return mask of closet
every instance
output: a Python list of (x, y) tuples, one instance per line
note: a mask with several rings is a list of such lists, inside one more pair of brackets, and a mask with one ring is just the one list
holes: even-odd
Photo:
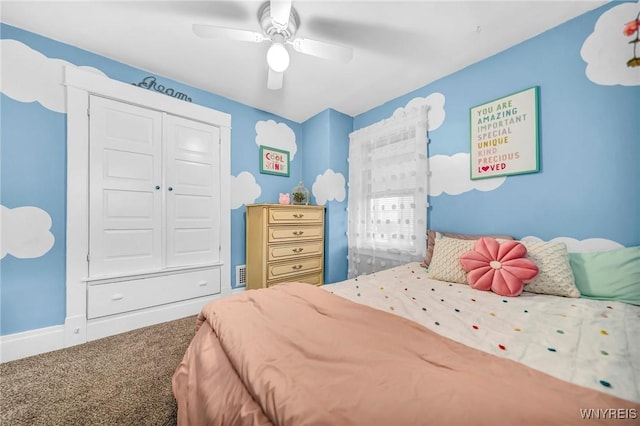
[[(220, 188), (219, 163), (220, 133), (218, 127), (163, 112), (96, 96), (89, 96), (89, 183), (89, 264), (88, 319), (220, 292), (220, 269), (207, 267), (216, 266), (220, 258)], [(175, 272), (176, 267), (184, 269), (180, 275), (162, 273)], [(197, 272), (189, 270), (200, 266)]]
[(89, 276), (94, 277), (126, 274), (132, 272), (153, 272), (166, 268), (213, 263), (219, 260), (220, 194), (219, 157), (220, 131), (215, 126), (91, 95), (90, 102), (90, 220)]
[(73, 68), (64, 70), (68, 104), (67, 243), (67, 310), (65, 322), (65, 347), (140, 327), (197, 313), (208, 301), (230, 293), (230, 115)]

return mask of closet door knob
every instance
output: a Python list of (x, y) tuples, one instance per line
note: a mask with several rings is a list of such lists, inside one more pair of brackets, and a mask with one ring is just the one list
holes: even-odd
[(173, 187), (169, 186), (171, 187), (168, 187), (168, 191), (171, 191), (169, 192), (173, 191)]
[(160, 188), (159, 184), (158, 186), (157, 184), (155, 187), (156, 190), (159, 190)]

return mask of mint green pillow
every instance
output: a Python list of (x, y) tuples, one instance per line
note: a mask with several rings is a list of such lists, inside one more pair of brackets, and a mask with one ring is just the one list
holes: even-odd
[(640, 246), (624, 248), (601, 252), (579, 253), (569, 253), (570, 263), (575, 279), (575, 283), (583, 297), (591, 299), (620, 301), (640, 306)]

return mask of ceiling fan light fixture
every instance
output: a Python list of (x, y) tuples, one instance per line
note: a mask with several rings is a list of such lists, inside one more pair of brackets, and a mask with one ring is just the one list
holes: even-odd
[(282, 43), (273, 43), (269, 48), (267, 52), (267, 62), (269, 66), (273, 71), (277, 72), (281, 72), (285, 71), (288, 67), (290, 62), (290, 58), (288, 52)]

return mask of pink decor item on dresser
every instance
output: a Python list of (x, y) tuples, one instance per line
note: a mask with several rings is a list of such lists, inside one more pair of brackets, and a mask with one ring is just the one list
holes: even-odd
[(288, 193), (279, 193), (279, 204), (289, 205), (290, 203), (290, 194)]
[(517, 241), (507, 241), (499, 242), (492, 238), (485, 237), (477, 240), (473, 250), (463, 254), (459, 260), (462, 267), (467, 273), (467, 281), (472, 288), (486, 291), (490, 290), (502, 296), (518, 296), (522, 293), (525, 283), (535, 278), (539, 271), (538, 267), (530, 260), (526, 259), (527, 249), (523, 244)]

